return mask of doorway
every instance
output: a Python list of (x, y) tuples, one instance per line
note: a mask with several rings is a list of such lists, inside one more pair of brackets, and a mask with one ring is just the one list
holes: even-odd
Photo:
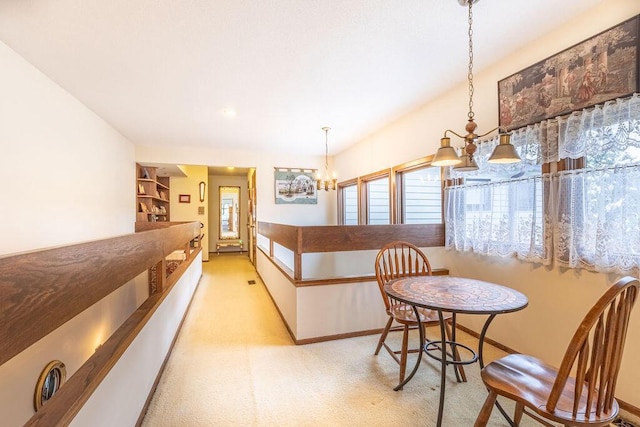
[(216, 167), (208, 166), (208, 188), (209, 236), (208, 240), (210, 256), (216, 256), (223, 253), (247, 253), (253, 262), (254, 249), (252, 245), (254, 241), (252, 226), (255, 222), (256, 215), (255, 204), (255, 168), (223, 167)]

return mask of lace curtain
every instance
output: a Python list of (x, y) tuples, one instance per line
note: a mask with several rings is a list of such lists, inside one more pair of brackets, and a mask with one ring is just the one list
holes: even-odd
[(449, 177), (454, 178), (470, 178), (488, 176), (505, 179), (516, 178), (523, 175), (529, 171), (538, 171), (541, 164), (557, 161), (558, 143), (558, 124), (556, 120), (549, 120), (515, 130), (511, 135), (511, 141), (521, 158), (522, 162), (507, 164), (488, 163), (488, 159), (499, 142), (498, 136), (479, 143), (474, 158), (479, 166), (479, 170), (468, 172), (457, 172), (454, 167), (449, 169)]
[(527, 261), (549, 264), (551, 257), (551, 228), (547, 225), (549, 221), (549, 195), (550, 176), (540, 174), (540, 165), (549, 159), (549, 134), (556, 135), (553, 123), (550, 132), (548, 121), (519, 130), (513, 134), (512, 141), (523, 161), (515, 164), (492, 164), (487, 161), (499, 141), (497, 137), (480, 144), (474, 157), (480, 168), (475, 172), (457, 172), (451, 167), (449, 171), (450, 178), (465, 177), (465, 185), (452, 186), (445, 188), (445, 210), (446, 226), (445, 248), (474, 252), (486, 255), (514, 256)]
[(559, 130), (558, 153), (559, 158), (585, 158), (586, 169), (563, 172), (554, 175), (554, 223), (555, 259), (559, 266), (587, 269), (604, 272), (627, 272), (640, 267), (640, 99), (637, 94), (630, 98), (608, 102), (589, 111), (576, 112), (565, 118), (558, 119)]
[[(465, 185), (449, 187), (445, 190), (446, 247), (488, 255), (515, 256), (524, 260), (549, 264), (553, 256), (558, 266), (606, 272), (627, 272), (640, 269), (640, 95), (636, 94), (629, 98), (607, 102), (592, 108), (523, 128), (513, 133), (511, 140), (524, 162), (510, 165), (488, 164), (488, 157), (498, 142), (497, 138), (480, 144), (476, 155), (479, 171), (459, 173), (450, 168), (450, 178), (465, 178)], [(542, 163), (552, 163), (565, 158), (575, 159), (584, 158), (584, 169), (542, 175), (539, 168)]]
[(558, 159), (569, 158), (576, 159), (582, 157), (586, 158), (588, 168), (604, 168), (637, 163), (640, 156), (640, 98), (639, 94), (634, 94), (631, 98), (609, 101), (602, 105), (597, 105), (591, 110), (577, 111), (566, 117), (558, 118)]
[(548, 198), (544, 195), (549, 193), (550, 176), (546, 175), (474, 185), (464, 185), (449, 187), (445, 190), (446, 240), (445, 246), (450, 249), (475, 252), (486, 255), (505, 256), (513, 256), (528, 261), (549, 264), (551, 255), (549, 217), (547, 209), (543, 209), (543, 205), (548, 204)]

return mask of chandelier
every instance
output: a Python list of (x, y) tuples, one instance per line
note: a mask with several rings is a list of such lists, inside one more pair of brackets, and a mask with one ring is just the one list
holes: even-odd
[[(477, 149), (476, 142), (478, 139), (488, 135), (496, 130), (500, 130), (499, 137), (499, 144), (494, 150), (488, 161), (491, 163), (515, 163), (521, 160), (513, 145), (510, 142), (510, 135), (499, 128), (495, 128), (484, 134), (478, 135), (475, 133), (477, 126), (474, 120), (473, 103), (474, 85), (473, 87), (473, 42), (472, 37), (473, 33), (472, 26), (473, 17), (472, 10), (472, 5), (480, 0), (457, 0), (463, 6), (468, 5), (468, 26), (469, 48), (468, 78), (469, 92), (469, 104), (468, 121), (465, 127), (467, 134), (463, 136), (451, 130), (446, 130), (441, 141), (440, 147), (437, 151), (431, 163), (433, 166), (452, 166), (459, 171), (468, 171), (477, 170), (478, 166), (474, 158), (474, 154)], [(459, 156), (451, 145), (451, 138), (447, 136), (448, 132), (464, 140), (464, 145)]]
[(337, 186), (336, 184), (337, 182), (336, 173), (334, 172), (330, 175), (328, 164), (328, 131), (331, 129), (328, 127), (323, 127), (322, 129), (325, 133), (325, 176), (323, 180), (321, 177), (320, 171), (317, 172), (316, 180), (317, 186), (317, 190), (325, 189), (325, 191), (332, 190), (336, 190)]

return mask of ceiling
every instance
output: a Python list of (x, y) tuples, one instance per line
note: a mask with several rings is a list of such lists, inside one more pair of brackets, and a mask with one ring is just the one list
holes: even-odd
[[(219, 148), (324, 155), (325, 135), (321, 128), (329, 125), (329, 153), (333, 155), (454, 86), (465, 82), (468, 57), (467, 9), (454, 0), (108, 0), (0, 0), (0, 39), (122, 133), (136, 145)], [(474, 63), (476, 72), (603, 0), (482, 0), (474, 6)], [(237, 112), (234, 118), (224, 112), (230, 108)]]
[[(186, 177), (187, 175), (180, 165), (159, 163), (153, 163), (145, 162), (140, 165), (148, 167), (157, 167), (156, 174), (160, 177)], [(249, 172), (250, 168), (232, 167), (218, 167), (208, 166), (208, 176), (230, 176), (247, 177)]]

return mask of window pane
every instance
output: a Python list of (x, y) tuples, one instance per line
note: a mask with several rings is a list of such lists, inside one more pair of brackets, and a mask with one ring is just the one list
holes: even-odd
[(367, 187), (368, 213), (368, 224), (390, 224), (390, 214), (389, 181), (388, 176), (383, 178), (374, 180), (367, 182), (366, 189)]
[(407, 224), (438, 224), (442, 223), (442, 197), (441, 172), (440, 168), (432, 167), (428, 167), (420, 169), (401, 173), (403, 194), (400, 195), (402, 202), (402, 223)]
[(344, 225), (358, 225), (358, 214), (357, 191), (357, 185), (350, 185), (342, 188), (343, 205), (344, 213), (343, 211)]

